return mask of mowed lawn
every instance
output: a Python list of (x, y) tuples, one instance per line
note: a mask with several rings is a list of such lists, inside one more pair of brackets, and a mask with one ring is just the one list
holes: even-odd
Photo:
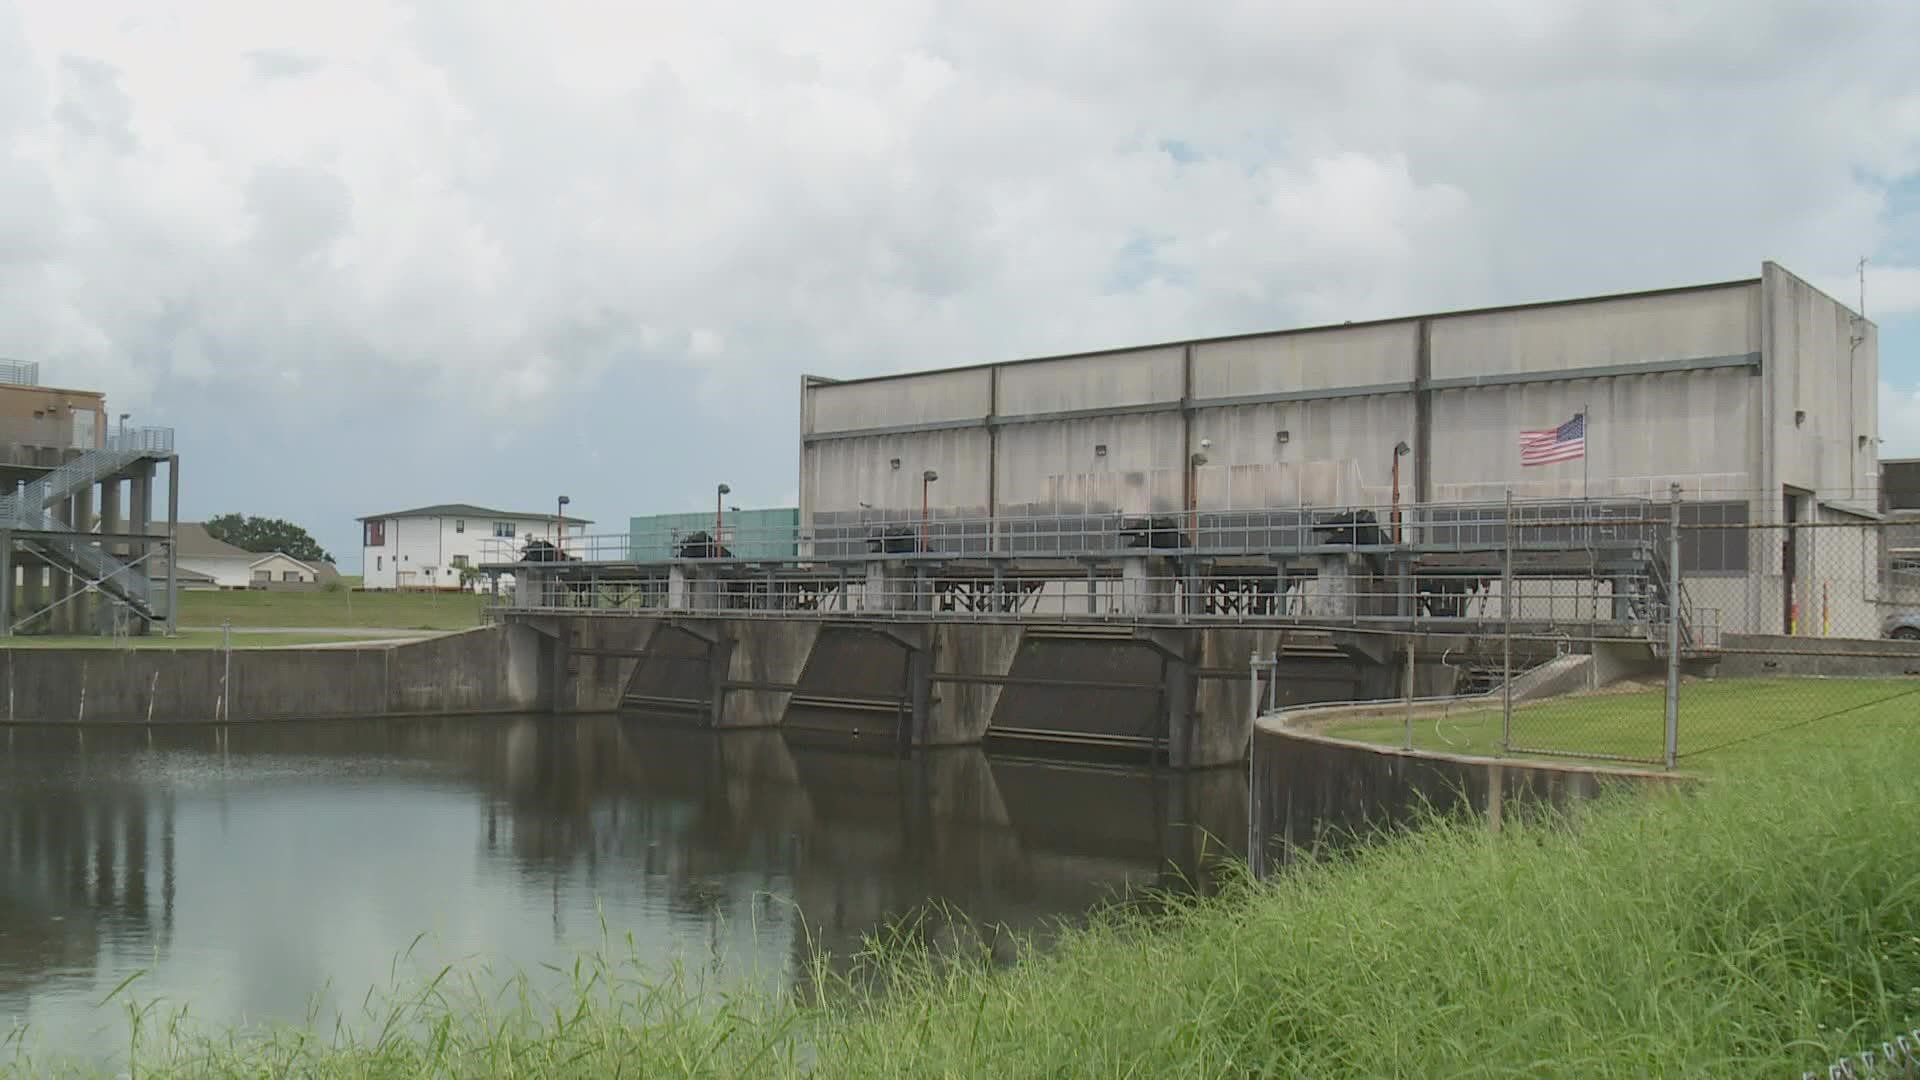
[(456, 631), (480, 625), (484, 596), (471, 593), (369, 592), (338, 591), (293, 592), (249, 591), (188, 591), (180, 593), (179, 625), (184, 628), (214, 628), (229, 620), (234, 627), (365, 628)]
[[(1920, 679), (1769, 678), (1689, 681), (1682, 684), (1678, 714), (1678, 751), (1683, 767), (1719, 768), (1761, 754), (1793, 753), (1797, 747), (1829, 746), (1851, 733), (1892, 724), (1920, 722)], [(1582, 694), (1514, 707), (1511, 735), (1514, 756), (1526, 756), (1526, 751), (1601, 755), (1660, 761), (1664, 755), (1665, 693), (1663, 689)], [(1415, 714), (1412, 743), (1416, 749), (1502, 757), (1502, 714), (1497, 706), (1447, 714)], [(1405, 739), (1402, 717), (1374, 717), (1328, 727), (1323, 733), (1337, 738), (1399, 746)]]
[[(117, 640), (110, 636), (57, 636), (23, 635), (7, 639), (0, 649), (112, 649), (171, 650), (216, 649), (223, 647), (224, 636), (221, 631), (186, 631), (169, 638), (159, 634)], [(265, 648), (382, 640), (377, 637), (320, 633), (250, 633), (235, 630), (230, 640), (234, 648)]]

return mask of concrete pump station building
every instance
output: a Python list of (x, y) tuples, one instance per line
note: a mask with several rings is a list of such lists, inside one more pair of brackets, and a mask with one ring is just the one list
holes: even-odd
[[(928, 549), (964, 554), (1093, 550), (1122, 543), (1116, 520), (1162, 517), (1201, 534), (1244, 531), (1337, 508), (1370, 507), (1415, 531), (1438, 521), (1469, 520), (1506, 500), (1565, 500), (1570, 513), (1667, 513), (1672, 484), (1682, 490), (1682, 524), (1726, 524), (1726, 530), (1690, 530), (1682, 559), (1693, 602), (1722, 604), (1730, 631), (1790, 633), (1820, 580), (1829, 622), (1835, 605), (1857, 604), (1864, 619), (1883, 598), (1864, 585), (1838, 595), (1815, 559), (1853, 559), (1823, 545), (1784, 543), (1756, 525), (1873, 523), (1880, 516), (1875, 324), (1771, 261), (1752, 278), (1682, 288), (1361, 322), (847, 380), (802, 378), (799, 525), (804, 554), (846, 554), (887, 524), (913, 523)], [(1546, 464), (1522, 464), (1522, 433), (1551, 431), (1578, 417), (1583, 455)], [(1884, 565), (1884, 552), (1861, 548), (1859, 578)]]

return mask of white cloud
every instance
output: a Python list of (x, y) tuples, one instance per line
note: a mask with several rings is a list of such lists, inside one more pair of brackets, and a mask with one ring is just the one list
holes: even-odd
[(1920, 457), (1920, 386), (1900, 388), (1883, 381), (1880, 385), (1880, 431), (1882, 439), (1879, 451), (1880, 458)]
[[(451, 473), (468, 445), (495, 447), (624, 394), (645, 399), (650, 431), (724, 419), (731, 445), (790, 486), (794, 374), (853, 374), (1303, 323), (1748, 276), (1770, 257), (1850, 298), (1853, 260), (1869, 253), (1868, 308), (1876, 317), (1920, 310), (1920, 238), (1891, 195), (1920, 172), (1920, 76), (1910, 58), (1920, 7), (1904, 1), (1659, 4), (1493, 0), (1431, 8), (1370, 0), (1289, 11), (1245, 0), (1178, 9), (1146, 0), (941, 5), (927, 1), (717, 5), (348, 1), (304, 13), (231, 1), (0, 3), (0, 354), (41, 360), (48, 374), (185, 411), (217, 398), (295, 421), (353, 426), (382, 409), (405, 410), (424, 478)], [(297, 398), (273, 376), (301, 372)]]

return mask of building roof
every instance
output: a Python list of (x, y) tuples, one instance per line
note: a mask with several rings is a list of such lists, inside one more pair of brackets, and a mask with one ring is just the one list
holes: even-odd
[[(176, 581), (184, 583), (212, 583), (217, 580), (213, 575), (184, 566), (179, 566), (175, 575)], [(154, 559), (149, 562), (149, 578), (155, 581), (164, 581), (168, 574), (165, 559)]]
[(308, 571), (314, 573), (317, 580), (320, 574), (320, 566), (327, 564), (302, 560), (280, 551), (260, 553), (250, 564), (250, 567), (257, 566), (261, 563), (276, 558), (283, 558)]
[(232, 558), (254, 560), (258, 555), (211, 537), (203, 523), (193, 522), (178, 522), (176, 534), (176, 545), (181, 558)]
[(1435, 320), (1591, 304), (1755, 286), (1764, 282), (1763, 276), (1664, 288), (1388, 317), (1158, 342), (1150, 344), (1084, 350), (1059, 354), (1035, 356), (845, 378), (802, 374), (805, 389), (911, 379), (933, 374), (1010, 367), (1086, 357), (1106, 357), (1189, 346), (1298, 335)]
[[(553, 521), (556, 515), (552, 513), (508, 511), (483, 507), (472, 504), (450, 503), (429, 505), (411, 509), (364, 516), (355, 520), (364, 521), (392, 518), (423, 517), (446, 517), (497, 518), (505, 520), (524, 520)], [(560, 519), (569, 524), (591, 524), (591, 520), (572, 516), (565, 516)]]

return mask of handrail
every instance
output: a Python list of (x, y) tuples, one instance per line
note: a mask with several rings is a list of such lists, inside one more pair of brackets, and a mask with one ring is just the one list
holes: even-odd
[(171, 453), (174, 448), (174, 429), (170, 427), (148, 426), (137, 427), (122, 425), (107, 432), (104, 449), (140, 453)]
[(131, 572), (133, 567), (102, 550), (88, 533), (72, 532), (43, 510), (35, 519), (17, 511), (11, 518), (12, 524), (53, 535), (40, 535), (24, 542), (54, 551), (96, 583), (107, 586), (124, 598), (145, 608), (150, 606), (151, 590), (145, 575)]
[[(1401, 507), (1399, 517), (1400, 545), (1393, 544), (1393, 508), (1374, 505), (1276, 507), (1244, 510), (1218, 509), (1148, 514), (1113, 511), (1035, 515), (913, 515), (866, 512), (854, 518), (823, 512), (798, 525), (736, 526), (717, 514), (720, 552), (709, 543), (715, 526), (666, 526), (613, 533), (560, 535), (538, 530), (524, 536), (480, 541), (482, 565), (548, 561), (540, 557), (526, 558), (532, 544), (557, 546), (570, 562), (653, 562), (716, 555), (754, 561), (788, 561), (876, 554), (1077, 556), (1143, 548), (1164, 553), (1252, 553), (1313, 547), (1323, 534), (1345, 533), (1345, 546), (1363, 549), (1410, 545), (1428, 548), (1483, 549), (1499, 546), (1506, 527), (1524, 531), (1527, 542), (1587, 550), (1652, 543), (1666, 524), (1647, 499), (1571, 500), (1543, 499), (1517, 503), (1510, 523), (1505, 502), (1428, 503)], [(1334, 520), (1357, 518), (1360, 522), (1343, 525)]]
[(88, 451), (22, 486), (19, 492), (0, 495), (0, 519), (14, 520), (21, 514), (31, 514), (87, 485), (117, 474), (133, 462), (153, 452), (149, 450), (106, 449)]

